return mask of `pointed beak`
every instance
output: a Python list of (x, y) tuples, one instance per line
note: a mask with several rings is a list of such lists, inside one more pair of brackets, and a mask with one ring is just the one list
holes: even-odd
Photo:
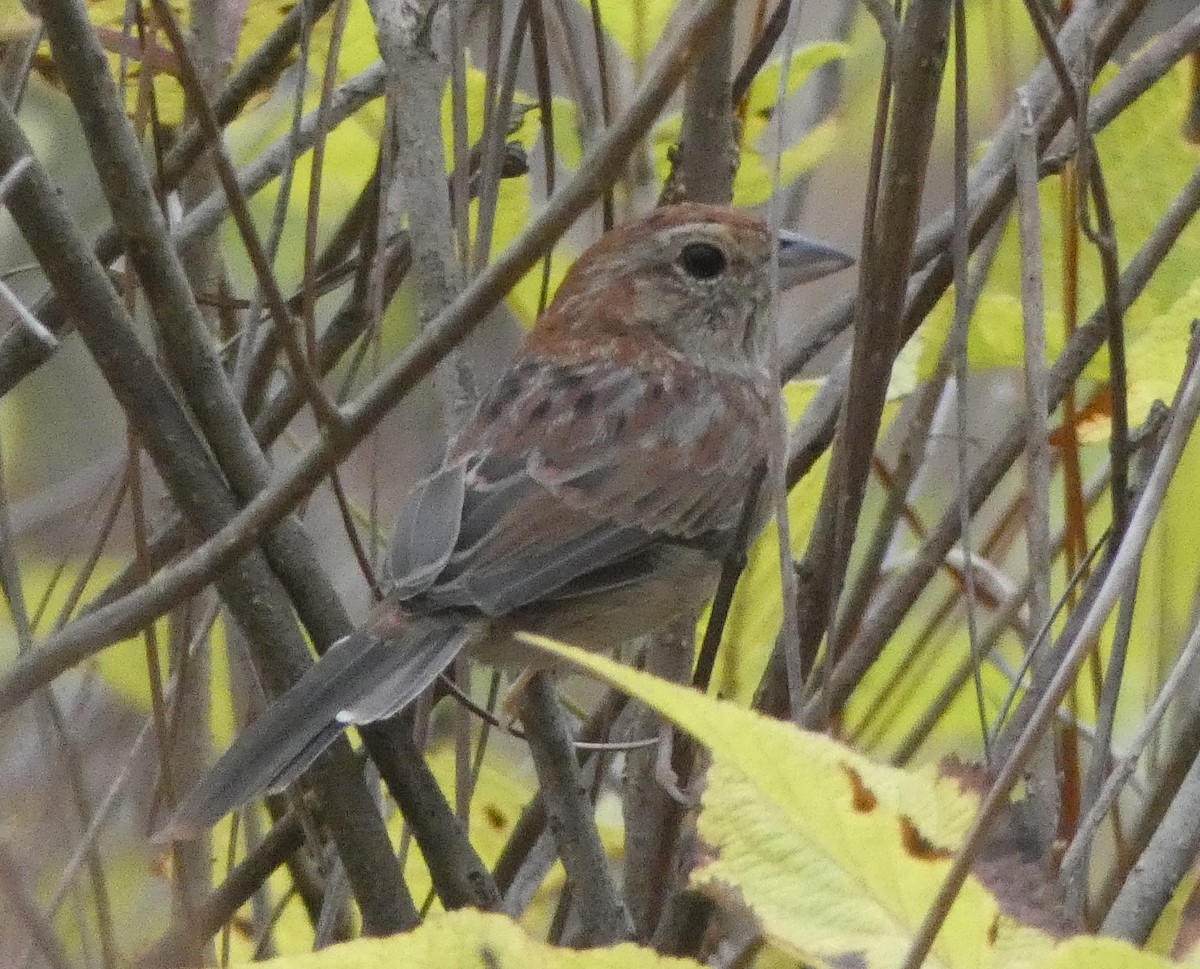
[(812, 281), (854, 265), (855, 260), (844, 252), (797, 233), (784, 230), (778, 234), (779, 249), (780, 287), (785, 288)]

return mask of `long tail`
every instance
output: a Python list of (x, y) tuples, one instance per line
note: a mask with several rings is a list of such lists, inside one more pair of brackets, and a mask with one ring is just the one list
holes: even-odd
[(395, 714), (425, 690), (465, 645), (471, 632), (459, 624), (411, 625), (398, 638), (382, 638), (368, 625), (339, 641), (287, 691), (246, 728), (208, 774), (181, 801), (166, 828), (155, 836), (158, 841), (192, 840), (229, 812), (263, 793), (283, 789), (303, 773), (349, 724), (369, 723)]

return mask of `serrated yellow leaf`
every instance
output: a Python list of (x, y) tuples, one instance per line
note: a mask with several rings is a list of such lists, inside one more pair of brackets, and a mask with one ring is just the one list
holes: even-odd
[(1107, 938), (1081, 936), (1067, 940), (1061, 944), (1039, 965), (1039, 969), (1168, 969), (1179, 964), (1137, 948), (1125, 941)]
[[(537, 637), (525, 638), (648, 704), (713, 751), (713, 763), (703, 797), (698, 832), (711, 851), (692, 874), (693, 884), (723, 898), (738, 900), (755, 914), (767, 938), (812, 964), (832, 968), (853, 964), (875, 969), (899, 966), (977, 811), (976, 799), (927, 769), (909, 773), (875, 763), (823, 735), (806, 732), (574, 648)], [(1020, 925), (1002, 912), (996, 899), (973, 876), (966, 881), (925, 966), (1017, 969), (1037, 966), (1050, 952), (1054, 942), (1045, 933)]]
[(472, 965), (487, 969), (697, 969), (700, 964), (689, 960), (661, 956), (648, 949), (631, 944), (580, 951), (552, 947), (527, 935), (515, 922), (505, 916), (466, 910), (430, 917), (422, 926), (412, 932), (385, 939), (363, 939), (327, 948), (317, 953), (252, 963), (263, 969), (392, 969), (401, 965), (427, 969), (461, 969)]

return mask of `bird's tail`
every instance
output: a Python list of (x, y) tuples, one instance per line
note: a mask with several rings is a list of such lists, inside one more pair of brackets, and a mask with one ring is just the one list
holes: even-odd
[(265, 792), (281, 790), (303, 773), (348, 725), (367, 723), (394, 715), (424, 691), (466, 645), (471, 631), (462, 625), (419, 621), (397, 630), (375, 621), (337, 642), (287, 691), (246, 728), (208, 774), (182, 799), (166, 828), (155, 837), (158, 841), (192, 840), (229, 812)]

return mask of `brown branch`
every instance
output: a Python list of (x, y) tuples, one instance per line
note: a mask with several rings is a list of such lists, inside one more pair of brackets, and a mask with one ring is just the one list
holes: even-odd
[[(1179, 465), (1194, 424), (1200, 416), (1200, 367), (1191, 367), (1172, 407), (1172, 416), (1161, 451), (1104, 578), (1091, 602), (1080, 609), (1084, 618), (1055, 645), (1061, 660), (1047, 689), (1025, 721), (1020, 723), (1020, 736), (983, 801), (978, 814), (906, 956), (902, 969), (917, 969), (924, 962), (988, 832), (1009, 798), (1035, 745), (1051, 721), (1119, 597), (1137, 573), (1149, 534), (1161, 510), (1161, 503)], [(1138, 917), (1105, 923), (1105, 931), (1143, 940), (1200, 846), (1200, 830), (1192, 796), (1178, 797), (1172, 807), (1172, 823), (1161, 825), (1151, 844), (1156, 847), (1156, 857), (1145, 860), (1147, 884), (1130, 887), (1130, 898), (1137, 894)], [(1106, 320), (1101, 311), (1087, 326), (1103, 340)], [(1193, 206), (1200, 203), (1200, 178), (1192, 178)], [(1189, 773), (1187, 788), (1197, 787), (1200, 762)], [(1147, 248), (1167, 234), (1156, 229)], [(1168, 834), (1179, 840), (1164, 844)], [(1145, 248), (1134, 263), (1141, 263)]]
[[(834, 709), (838, 709), (883, 648), (892, 631), (942, 564), (959, 536), (958, 509), (951, 509), (932, 529), (913, 562), (864, 621), (851, 648), (843, 655), (826, 688), (832, 691), (830, 701)], [(1123, 274), (1119, 288), (1125, 307), (1142, 292), (1150, 277), (1200, 205), (1200, 169), (1172, 203), (1151, 236)], [(1049, 373), (1049, 406), (1057, 406), (1071, 382), (1075, 380), (1107, 337), (1105, 320), (1097, 314), (1076, 331)], [(1020, 454), (1026, 441), (1023, 420), (1013, 423), (1000, 441), (980, 464), (968, 485), (969, 507), (974, 514)], [(824, 707), (810, 703), (805, 712), (805, 723), (819, 723)]]
[[(50, 281), (82, 325), (81, 336), (140, 436), (176, 502), (202, 534), (213, 535), (236, 514), (237, 505), (178, 402), (140, 342), (104, 270), (77, 231), (74, 221), (39, 164), (13, 193), (8, 207)], [(350, 755), (348, 744), (342, 744), (324, 761), (320, 773), (326, 802), (338, 805), (333, 822), (346, 864), (355, 877), (372, 927), (379, 931), (415, 923), (400, 902), (404, 888), (395, 866), (388, 863), (387, 835)], [(249, 639), (260, 649), (269, 687), (277, 691), (286, 687), (310, 659), (307, 647), (297, 628), (286, 595), (260, 552), (250, 552), (218, 577), (217, 587)], [(104, 54), (86, 58), (85, 52), (94, 39), (84, 11), (58, 3), (43, 10), (46, 19), (62, 16), (74, 58), (86, 59), (94, 84), (111, 83)], [(0, 167), (6, 169), (33, 152), (10, 109), (0, 104)]]
[[(871, 236), (864, 247), (854, 325), (855, 340), (844, 407), (825, 485), (803, 566), (814, 581), (805, 584), (805, 598), (798, 610), (805, 618), (799, 656), (814, 656), (832, 620), (840, 596), (868, 477), (892, 365), (904, 341), (902, 312), (917, 231), (921, 196), (932, 140), (936, 108), (946, 54), (951, 4), (948, 0), (921, 0), (908, 7), (894, 67), (895, 89), (889, 139), (884, 158), (877, 212), (868, 214)], [(802, 712), (793, 706), (794, 718)]]
[[(298, 40), (305, 22), (322, 16), (333, 0), (301, 0), (288, 13), (259, 49), (248, 58), (228, 80), (213, 104), (213, 110), (221, 126), (229, 124), (258, 92), (270, 86), (287, 65), (287, 59)], [(40, 343), (11, 331), (0, 339), (0, 396), (52, 355)], [(174, 189), (202, 152), (207, 142), (197, 125), (191, 125), (182, 134), (163, 160), (160, 185), (164, 192)], [(34, 310), (50, 331), (61, 337), (74, 330), (74, 321), (66, 314), (62, 303), (51, 296), (48, 302)], [(95, 246), (96, 257), (106, 266), (120, 254), (120, 239), (114, 226), (103, 231)]]
[(577, 943), (583, 947), (612, 944), (629, 939), (633, 933), (629, 917), (613, 882), (607, 856), (595, 825), (593, 806), (588, 798), (564, 713), (547, 674), (539, 671), (529, 680), (522, 698), (521, 713), (550, 828), (558, 848), (582, 925)]

